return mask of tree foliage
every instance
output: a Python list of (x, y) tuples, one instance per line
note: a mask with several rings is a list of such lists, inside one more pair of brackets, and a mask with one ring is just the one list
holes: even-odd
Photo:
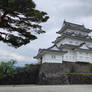
[(0, 75), (5, 75), (14, 71), (15, 69), (14, 68), (14, 64), (17, 62), (13, 60), (11, 60), (7, 62), (2, 61), (1, 63), (0, 61)]
[(25, 64), (26, 69), (27, 68), (30, 68), (32, 66), (37, 65), (35, 64)]
[(38, 38), (31, 32), (35, 32), (34, 31), (38, 33), (38, 34), (46, 32), (42, 30), (42, 26), (39, 24), (45, 22), (49, 19), (47, 18), (49, 18), (46, 12), (40, 11), (36, 9), (36, 5), (33, 0), (0, 0), (0, 28), (6, 29), (7, 32), (6, 33), (4, 32), (0, 32), (0, 41), (2, 41), (7, 44), (16, 48), (21, 46), (24, 45), (25, 45), (31, 41), (29, 40), (33, 40)]
[(92, 72), (92, 65), (90, 65), (89, 70), (90, 68), (90, 72)]

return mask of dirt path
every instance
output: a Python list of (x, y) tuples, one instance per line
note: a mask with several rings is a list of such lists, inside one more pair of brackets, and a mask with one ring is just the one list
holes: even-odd
[(56, 86), (57, 85), (49, 86), (38, 86), (30, 85), (26, 86), (28, 85), (24, 85), (22, 86), (0, 86), (0, 92), (92, 92), (92, 85), (62, 85), (64, 86), (60, 85)]

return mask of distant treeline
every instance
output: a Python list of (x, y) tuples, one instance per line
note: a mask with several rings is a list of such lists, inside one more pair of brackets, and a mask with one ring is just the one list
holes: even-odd
[(18, 61), (12, 60), (11, 60), (7, 62), (3, 61), (0, 62), (0, 77), (10, 74), (17, 71), (22, 71), (27, 68), (29, 68), (33, 66), (37, 66), (33, 64), (25, 64), (24, 67), (15, 66), (17, 62)]

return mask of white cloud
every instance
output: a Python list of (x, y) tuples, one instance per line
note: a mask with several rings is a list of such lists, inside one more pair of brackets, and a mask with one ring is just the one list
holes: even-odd
[(46, 12), (47, 12), (50, 17), (50, 18), (44, 25), (43, 23), (43, 28), (45, 29), (47, 33), (45, 34), (39, 35), (37, 40), (33, 41), (29, 44), (25, 46), (23, 46), (17, 49), (11, 48), (13, 47), (9, 47), (5, 44), (2, 44), (1, 42), (0, 46), (1, 44), (0, 49), (0, 59), (14, 59), (18, 60), (20, 65), (26, 63), (33, 63), (37, 62), (32, 58), (36, 55), (39, 48), (46, 48), (52, 45), (52, 43), (51, 42), (55, 40), (57, 36), (56, 31), (58, 31), (61, 27), (64, 19), (66, 19), (66, 21), (69, 21), (75, 23), (83, 24), (88, 28), (92, 28), (92, 11), (91, 13), (92, 7), (92, 0), (33, 0), (36, 2), (37, 6), (37, 8)]
[(0, 59), (1, 61), (6, 60), (7, 60), (7, 61), (12, 59), (16, 60), (18, 64), (21, 63), (25, 63), (23, 64), (30, 63), (34, 63), (34, 61), (32, 57), (30, 56), (31, 57), (24, 55), (26, 54), (22, 55), (18, 53), (7, 50), (3, 49), (5, 48), (0, 48)]
[(10, 51), (6, 50), (4, 50), (0, 49), (0, 59), (6, 58), (7, 59), (14, 59), (19, 61), (23, 61), (27, 59), (23, 56), (18, 54), (19, 53), (14, 53)]

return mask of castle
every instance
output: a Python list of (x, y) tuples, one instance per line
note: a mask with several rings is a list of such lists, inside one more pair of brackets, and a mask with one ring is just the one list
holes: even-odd
[(92, 32), (92, 30), (85, 28), (85, 26), (84, 25), (80, 25), (64, 21), (63, 25), (60, 31), (56, 32), (61, 35), (55, 39), (57, 40), (53, 41), (53, 43), (54, 45), (46, 49), (39, 49), (37, 56), (34, 57), (34, 58), (39, 60), (40, 63), (58, 63), (67, 62), (65, 61), (70, 62), (92, 62), (92, 39), (89, 35), (90, 32)]

